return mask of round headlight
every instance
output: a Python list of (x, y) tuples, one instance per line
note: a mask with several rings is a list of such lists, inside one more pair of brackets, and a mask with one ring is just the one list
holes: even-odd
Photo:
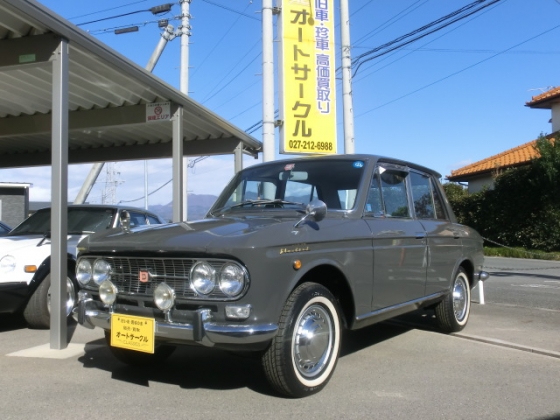
[(16, 264), (16, 258), (10, 255), (7, 255), (0, 259), (0, 273), (6, 274), (15, 270)]
[(81, 259), (76, 268), (76, 279), (81, 285), (85, 285), (91, 281), (92, 275), (92, 269), (91, 262), (85, 259)]
[(239, 265), (229, 263), (224, 265), (220, 271), (219, 276), (219, 286), (222, 292), (228, 296), (232, 297), (236, 296), (241, 293), (245, 286), (245, 272)]
[(110, 279), (111, 270), (111, 266), (107, 261), (103, 260), (96, 260), (93, 266), (93, 280), (96, 284), (101, 285), (105, 281)]
[(207, 295), (212, 292), (215, 286), (216, 282), (216, 276), (215, 271), (212, 266), (205, 262), (198, 262), (192, 267), (190, 275), (191, 284), (194, 290), (198, 293), (203, 295)]
[(157, 287), (154, 292), (154, 301), (156, 305), (160, 310), (165, 311), (170, 309), (174, 305), (175, 297), (175, 292), (170, 286), (165, 283), (160, 283)]
[(109, 280), (104, 280), (101, 284), (99, 288), (99, 292), (100, 298), (104, 304), (108, 305), (112, 305), (115, 301), (117, 296), (118, 291), (116, 286)]

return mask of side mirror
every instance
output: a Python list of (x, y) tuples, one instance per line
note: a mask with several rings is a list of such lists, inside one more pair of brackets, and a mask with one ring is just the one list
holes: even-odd
[(129, 233), (131, 232), (130, 228), (130, 224), (131, 218), (129, 212), (125, 210), (122, 210), (119, 215), (121, 226), (124, 232)]
[(294, 226), (295, 229), (300, 226), (304, 221), (313, 220), (314, 222), (318, 222), (324, 219), (327, 211), (327, 206), (323, 201), (319, 200), (313, 200), (306, 206), (306, 213), (304, 217), (297, 222)]

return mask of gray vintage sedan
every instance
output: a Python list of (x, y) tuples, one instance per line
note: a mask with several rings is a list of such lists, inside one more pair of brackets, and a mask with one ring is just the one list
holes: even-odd
[(439, 173), (405, 161), (369, 155), (338, 155), (277, 161), (252, 166), (236, 174), (203, 220), (166, 225), (139, 231), (127, 226), (85, 238), (79, 245), (76, 277), (81, 286), (76, 317), (83, 326), (103, 328), (113, 354), (126, 364), (143, 365), (166, 359), (177, 345), (198, 345), (251, 353), (260, 357), (267, 377), (275, 390), (288, 397), (303, 397), (320, 391), (330, 379), (337, 363), (343, 328), (354, 330), (423, 307), (433, 310), (443, 332), (461, 331), (469, 318), (471, 289), (489, 276), (483, 270), (482, 238), (472, 229), (457, 223), (438, 180)]

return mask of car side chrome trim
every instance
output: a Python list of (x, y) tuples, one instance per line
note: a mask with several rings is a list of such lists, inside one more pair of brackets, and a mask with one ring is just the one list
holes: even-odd
[(382, 321), (415, 310), (439, 300), (449, 292), (445, 291), (436, 293), (420, 298), (395, 305), (377, 310), (364, 314), (355, 317), (354, 323), (351, 329), (358, 329)]

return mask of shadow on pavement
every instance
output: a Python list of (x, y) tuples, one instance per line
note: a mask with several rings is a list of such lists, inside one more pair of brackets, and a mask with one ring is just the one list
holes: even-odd
[[(111, 372), (112, 379), (140, 386), (149, 387), (151, 381), (173, 385), (186, 389), (228, 390), (242, 388), (248, 388), (260, 394), (278, 397), (268, 383), (261, 365), (259, 354), (233, 353), (205, 347), (178, 347), (165, 363), (143, 367), (134, 367), (123, 364), (114, 357), (103, 339), (88, 342), (85, 347), (85, 354), (77, 360), (82, 363), (84, 368), (101, 370)], [(381, 323), (356, 331), (346, 331), (343, 336), (340, 357), (344, 357), (411, 330), (406, 326)]]
[[(0, 314), (0, 333), (3, 332), (19, 330), (23, 329), (27, 329), (34, 330), (31, 328), (29, 328), (22, 314), (20, 313), (16, 313), (12, 314)], [(67, 331), (68, 341), (70, 341), (74, 334), (78, 324), (71, 318), (69, 318), (68, 323)]]
[(499, 277), (504, 278), (508, 277), (521, 276), (531, 278), (536, 278), (556, 280), (560, 280), (560, 276), (541, 274), (533, 274), (525, 272), (505, 271), (501, 271), (499, 272), (490, 272), (489, 274), (493, 277)]
[(16, 313), (14, 314), (0, 314), (0, 332), (17, 330), (27, 328), (27, 325), (21, 313)]

